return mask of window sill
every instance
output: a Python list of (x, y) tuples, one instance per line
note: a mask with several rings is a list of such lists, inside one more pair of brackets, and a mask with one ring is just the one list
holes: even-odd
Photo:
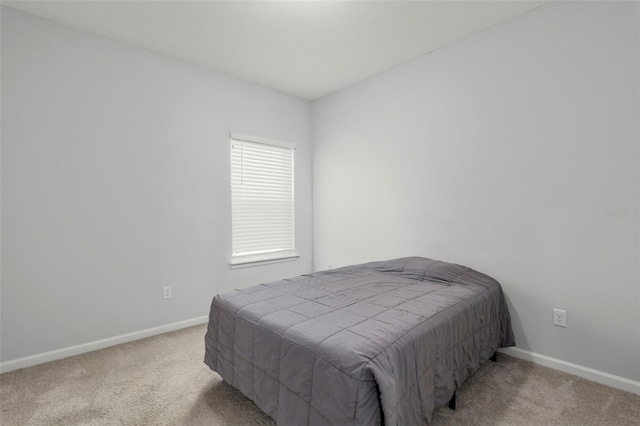
[(231, 269), (243, 268), (248, 267), (282, 262), (295, 260), (301, 256), (296, 253), (290, 253), (288, 254), (283, 254), (268, 256), (248, 256), (235, 258), (230, 261), (230, 265)]

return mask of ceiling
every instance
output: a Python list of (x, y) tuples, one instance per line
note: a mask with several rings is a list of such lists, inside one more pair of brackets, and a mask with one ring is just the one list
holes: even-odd
[(205, 67), (309, 100), (317, 99), (381, 72), (545, 4), (550, 1), (253, 1), (2, 1), (3, 5), (174, 58)]

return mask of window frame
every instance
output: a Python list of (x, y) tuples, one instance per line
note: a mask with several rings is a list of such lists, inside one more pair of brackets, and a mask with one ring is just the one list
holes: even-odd
[[(296, 250), (295, 221), (295, 156), (296, 144), (288, 142), (276, 140), (233, 132), (229, 134), (230, 164), (230, 188), (231, 192), (230, 196), (231, 206), (231, 255), (229, 263), (232, 268), (236, 268), (266, 264), (294, 260), (300, 257)], [(233, 170), (234, 143), (241, 143), (246, 142), (252, 144), (259, 144), (291, 150), (291, 226), (291, 249), (284, 249), (277, 251), (249, 254), (235, 254), (234, 251), (234, 193), (233, 184), (234, 168)]]

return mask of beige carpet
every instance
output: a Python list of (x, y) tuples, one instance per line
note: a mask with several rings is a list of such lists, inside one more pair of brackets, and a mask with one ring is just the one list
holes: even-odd
[[(2, 426), (27, 425), (274, 425), (273, 421), (261, 412), (254, 404), (224, 382), (202, 363), (205, 326), (198, 326), (50, 363), (0, 375), (0, 422)], [(499, 355), (497, 364), (489, 362), (458, 390), (456, 412), (442, 406), (435, 412), (433, 425), (640, 425), (640, 396), (627, 393), (504, 355)]]

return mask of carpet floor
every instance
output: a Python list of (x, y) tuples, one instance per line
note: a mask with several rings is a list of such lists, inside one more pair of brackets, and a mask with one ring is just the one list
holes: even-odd
[[(241, 425), (272, 426), (276, 424), (239, 392), (232, 388), (203, 363), (203, 340), (205, 326), (201, 325), (0, 375), (0, 422), (3, 426), (24, 425)], [(497, 363), (488, 362), (457, 391), (457, 408), (454, 412), (446, 407), (437, 408), (431, 425), (640, 425), (640, 396), (618, 390), (499, 353)]]

